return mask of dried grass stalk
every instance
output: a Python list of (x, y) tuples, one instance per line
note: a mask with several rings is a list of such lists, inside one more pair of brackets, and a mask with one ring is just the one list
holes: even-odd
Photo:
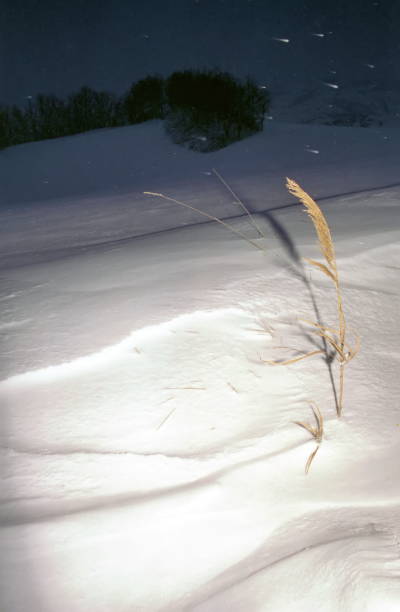
[[(334, 350), (339, 363), (340, 372), (339, 377), (339, 393), (337, 409), (338, 417), (342, 414), (343, 406), (344, 378), (344, 367), (357, 354), (360, 344), (359, 338), (355, 333), (356, 341), (355, 347), (351, 347), (346, 340), (346, 323), (343, 308), (342, 296), (339, 281), (334, 245), (328, 224), (321, 210), (314, 200), (292, 179), (287, 178), (287, 187), (290, 193), (299, 199), (304, 205), (305, 209), (312, 221), (317, 234), (319, 246), (322, 254), (325, 259), (325, 263), (320, 262), (313, 259), (306, 259), (310, 265), (314, 266), (331, 279), (335, 286), (338, 318), (338, 328), (326, 327), (309, 321), (305, 322), (315, 328), (312, 332), (323, 338)], [(191, 210), (207, 218), (220, 224), (245, 240), (254, 247), (265, 252), (265, 247), (252, 240), (228, 223), (191, 205), (160, 193), (150, 192), (144, 192), (145, 195), (157, 197), (174, 203)], [(218, 172), (213, 168), (213, 172), (229, 191), (247, 214), (251, 223), (261, 236), (265, 237), (249, 211)], [(264, 361), (273, 365), (288, 365), (326, 351), (320, 350), (314, 350), (294, 358), (281, 361)]]
[(234, 198), (235, 200), (246, 214), (248, 217), (250, 222), (256, 230), (261, 238), (267, 238), (263, 232), (260, 227), (255, 220), (253, 216), (243, 202), (237, 195), (230, 186), (227, 182), (215, 168), (212, 168), (212, 171), (215, 175)]
[[(339, 416), (341, 416), (343, 408), (344, 376), (344, 367), (358, 353), (360, 342), (356, 334), (356, 346), (351, 348), (346, 341), (346, 322), (343, 309), (343, 304), (336, 259), (334, 245), (328, 224), (321, 210), (314, 200), (292, 179), (287, 178), (287, 187), (290, 193), (300, 200), (313, 223), (317, 236), (320, 250), (325, 259), (325, 263), (320, 262), (313, 259), (306, 259), (310, 265), (314, 266), (331, 279), (335, 285), (338, 320), (338, 328), (327, 327), (307, 321), (306, 322), (315, 328), (312, 332), (323, 338), (334, 350), (339, 363), (339, 392), (337, 410)], [(275, 364), (287, 365), (324, 351), (312, 351), (300, 357), (280, 362), (271, 362)]]
[(186, 203), (160, 193), (150, 192), (145, 191), (143, 195), (147, 195), (161, 198), (167, 201), (169, 201), (191, 210), (209, 219), (218, 223), (228, 229), (232, 232), (236, 234), (246, 241), (254, 247), (261, 251), (266, 252), (265, 248), (257, 243), (246, 236), (241, 232), (228, 223), (193, 206)]
[(307, 213), (313, 222), (317, 235), (320, 249), (326, 261), (326, 265), (308, 258), (308, 262), (331, 278), (335, 284), (337, 299), (337, 306), (339, 322), (339, 343), (343, 350), (345, 344), (346, 324), (343, 309), (341, 292), (340, 287), (334, 245), (328, 224), (320, 208), (312, 198), (293, 180), (287, 178), (287, 187), (290, 193), (299, 199), (304, 205)]

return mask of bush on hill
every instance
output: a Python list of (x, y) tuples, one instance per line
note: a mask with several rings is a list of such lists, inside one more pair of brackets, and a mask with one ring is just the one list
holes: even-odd
[(218, 149), (263, 129), (264, 118), (269, 106), (269, 94), (250, 79), (242, 82), (225, 72), (213, 71), (199, 71), (187, 70), (173, 73), (166, 82), (166, 98), (167, 102), (166, 129), (176, 143), (184, 144), (191, 149), (204, 152)]
[(119, 120), (118, 114), (117, 100), (112, 94), (105, 92), (98, 92), (88, 87), (82, 87), (79, 91), (69, 97), (66, 106), (66, 113), (69, 130), (68, 133), (79, 133), (95, 129), (110, 127), (114, 127), (121, 124)]
[(269, 100), (268, 93), (249, 79), (242, 82), (227, 73), (214, 70), (186, 70), (173, 73), (166, 81), (158, 75), (149, 76), (134, 83), (125, 95), (118, 97), (105, 91), (100, 92), (85, 86), (64, 100), (52, 95), (39, 94), (34, 100), (29, 98), (26, 108), (22, 109), (15, 106), (0, 108), (0, 148), (23, 143), (81, 133), (91, 130), (132, 124), (154, 119), (165, 119), (166, 130), (175, 143), (183, 144), (196, 151), (213, 151), (263, 129), (264, 113), (268, 110)]
[(133, 124), (153, 119), (160, 119), (164, 117), (164, 109), (165, 105), (164, 92), (164, 80), (158, 76), (149, 76), (134, 83), (126, 95), (123, 102), (125, 112), (128, 124)]

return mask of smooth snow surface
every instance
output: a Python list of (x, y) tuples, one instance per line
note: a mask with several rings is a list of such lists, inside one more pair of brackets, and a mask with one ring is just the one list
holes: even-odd
[[(271, 124), (261, 134), (213, 154), (194, 154), (167, 142), (158, 121), (131, 128), (104, 130), (76, 137), (20, 146), (0, 152), (1, 185), (0, 246), (2, 360), (0, 385), (2, 477), (0, 513), (0, 608), (2, 612), (309, 612), (397, 612), (400, 608), (399, 319), (400, 224), (399, 131)], [(285, 191), (285, 176), (295, 179), (321, 204), (334, 237), (348, 327), (361, 335), (362, 349), (346, 369), (343, 418), (337, 419), (332, 379), (337, 387), (338, 369), (318, 356), (285, 367), (263, 363), (315, 349), (316, 340), (298, 318), (316, 320), (316, 308), (324, 325), (336, 325), (335, 294), (329, 279), (302, 262), (302, 257), (320, 258), (313, 227), (297, 202)], [(264, 254), (222, 227), (162, 199), (142, 195), (143, 190), (162, 192), (227, 220), (266, 249)], [(303, 468), (316, 442), (293, 421), (314, 422), (309, 401), (317, 402), (325, 418), (325, 436), (307, 477)], [(215, 167), (253, 212), (266, 237), (261, 239), (213, 173)]]

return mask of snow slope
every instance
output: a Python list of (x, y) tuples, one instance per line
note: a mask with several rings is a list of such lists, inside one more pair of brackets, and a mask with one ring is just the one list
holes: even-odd
[[(399, 130), (353, 129), (269, 123), (264, 133), (213, 154), (197, 155), (168, 143), (158, 122), (128, 128), (105, 130), (71, 138), (26, 145), (0, 152), (1, 195), (0, 232), (2, 359), (0, 389), (3, 481), (0, 510), (2, 612), (206, 611), (295, 612), (317, 609), (326, 612), (395, 612), (400, 606), (399, 377), (399, 188), (398, 182)], [(285, 175), (294, 179), (320, 201), (335, 241), (348, 325), (362, 335), (362, 350), (346, 369), (344, 417), (336, 418), (333, 380), (337, 386), (337, 369), (318, 356), (289, 366), (272, 366), (262, 362), (295, 354), (281, 346), (306, 351), (315, 347), (298, 317), (316, 319), (315, 303), (325, 324), (335, 324), (334, 293), (327, 278), (305, 266), (300, 257), (319, 257), (313, 229), (298, 203), (284, 190)], [(222, 227), (166, 201), (141, 195), (144, 190), (162, 192), (224, 218), (266, 249), (264, 254)], [(309, 402), (316, 401), (325, 418), (325, 436), (307, 477), (304, 473), (305, 461), (316, 445), (310, 435), (292, 421), (313, 422)], [(260, 238), (212, 172), (214, 166), (254, 212), (266, 238)]]

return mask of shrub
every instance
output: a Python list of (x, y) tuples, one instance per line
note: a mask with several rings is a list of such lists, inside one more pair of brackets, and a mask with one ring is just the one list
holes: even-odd
[(165, 89), (167, 106), (166, 119), (166, 129), (176, 144), (186, 144), (190, 149), (204, 152), (218, 149), (262, 129), (265, 114), (268, 109), (269, 97), (266, 91), (261, 89), (249, 78), (243, 84), (228, 73), (216, 71), (199, 71), (188, 70), (174, 73), (167, 80)]
[(164, 91), (164, 81), (162, 77), (156, 76), (149, 76), (134, 83), (126, 95), (123, 103), (128, 124), (133, 124), (153, 119), (158, 119), (164, 117), (165, 96)]
[(0, 150), (10, 145), (11, 143), (10, 125), (9, 112), (8, 108), (4, 107), (0, 107)]
[(111, 127), (122, 124), (118, 122), (118, 109), (116, 97), (106, 92), (98, 92), (88, 87), (82, 87), (78, 92), (70, 96), (67, 103), (67, 114), (68, 134), (79, 133), (100, 128)]
[(265, 113), (268, 109), (269, 95), (249, 79), (242, 83), (229, 74), (215, 70), (203, 71), (188, 70), (174, 73), (165, 81), (158, 75), (149, 76), (136, 82), (125, 95), (119, 98), (107, 92), (98, 92), (86, 86), (71, 95), (64, 101), (53, 95), (39, 94), (33, 102), (30, 97), (27, 108), (7, 107), (0, 109), (0, 148), (25, 142), (60, 137), (96, 129), (132, 124), (149, 120), (166, 118), (166, 129), (175, 142), (186, 145), (196, 151), (210, 151), (222, 148), (228, 144), (262, 129)]
[(167, 114), (165, 126), (167, 132), (175, 143), (185, 145), (192, 150), (201, 152), (205, 152), (217, 150), (226, 146), (230, 143), (240, 139), (241, 133), (237, 126), (228, 120), (210, 115), (206, 113), (201, 113), (192, 109), (184, 109), (176, 108)]
[(32, 114), (34, 125), (34, 140), (39, 140), (59, 137), (68, 134), (67, 108), (64, 102), (60, 99), (53, 95), (49, 95), (39, 94), (36, 98)]
[(1, 113), (2, 117), (1, 122), (2, 139), (6, 146), (9, 146), (23, 143), (32, 140), (32, 128), (28, 113), (20, 109), (16, 106), (14, 106), (3, 109)]
[(33, 102), (30, 98), (27, 109), (21, 109), (15, 106), (0, 108), (0, 147), (4, 147), (27, 142), (59, 137), (95, 129), (126, 124), (122, 102), (113, 95), (106, 92), (98, 92), (87, 87), (82, 87), (79, 91), (71, 95), (66, 102), (53, 95), (39, 94)]
[(176, 72), (171, 75), (167, 81), (166, 91), (168, 103), (171, 107), (188, 108), (195, 109), (200, 112), (209, 113), (219, 116), (227, 116), (232, 110), (234, 102), (239, 86), (233, 77), (227, 73), (212, 71), (193, 71), (188, 70), (180, 72)]

